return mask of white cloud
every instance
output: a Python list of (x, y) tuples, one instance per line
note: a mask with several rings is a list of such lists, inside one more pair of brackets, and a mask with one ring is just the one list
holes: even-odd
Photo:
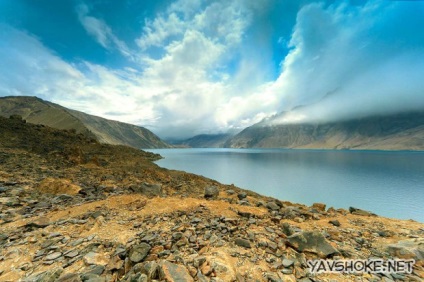
[[(407, 15), (413, 12), (398, 3), (373, 2), (367, 5), (347, 8), (346, 4), (327, 6), (320, 4), (307, 5), (298, 14), (297, 22), (290, 40), (291, 51), (282, 63), (281, 75), (274, 81), (266, 81), (267, 74), (262, 49), (251, 52), (254, 48), (245, 48), (245, 39), (256, 12), (261, 9), (260, 3), (253, 1), (198, 1), (180, 0), (178, 5), (172, 4), (167, 10), (148, 21), (137, 40), (140, 50), (127, 51), (131, 57), (142, 59), (131, 68), (113, 69), (84, 61), (67, 63), (33, 36), (10, 27), (1, 28), (0, 41), (9, 43), (0, 45), (0, 61), (9, 68), (0, 68), (0, 95), (35, 95), (92, 114), (146, 126), (162, 137), (189, 137), (196, 134), (241, 129), (283, 110), (288, 110), (300, 105), (309, 105), (306, 111), (298, 109), (289, 116), (291, 120), (335, 118), (381, 111), (389, 111), (424, 106), (423, 82), (419, 75), (424, 73), (423, 34), (407, 32), (414, 26), (424, 25), (421, 20), (411, 23)], [(79, 5), (80, 21), (89, 33), (104, 47), (111, 50), (115, 48), (125, 55), (126, 44), (120, 41), (105, 22), (89, 15), (88, 7)], [(149, 49), (161, 49), (160, 56), (149, 53)], [(232, 70), (227, 69), (233, 63)]]
[(271, 87), (273, 92), (279, 94), (280, 110), (294, 110), (290, 114), (279, 118), (280, 122), (321, 121), (330, 121), (424, 108), (424, 82), (416, 75), (424, 72), (424, 59), (423, 36), (412, 31), (413, 27), (423, 25), (424, 19), (418, 16), (417, 8), (409, 3), (372, 1), (362, 6), (352, 7), (344, 3), (326, 7), (322, 4), (310, 4), (300, 10), (290, 43), (291, 51), (282, 64), (282, 74)]
[(115, 48), (123, 55), (128, 57), (132, 57), (131, 51), (125, 43), (116, 37), (111, 28), (102, 20), (89, 15), (90, 11), (86, 4), (80, 4), (76, 9), (78, 16), (79, 21), (87, 32), (89, 34), (94, 37), (99, 44), (103, 47), (109, 50)]

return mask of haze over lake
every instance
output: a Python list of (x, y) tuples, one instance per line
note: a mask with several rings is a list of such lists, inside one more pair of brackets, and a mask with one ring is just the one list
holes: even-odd
[(323, 150), (256, 149), (161, 149), (149, 151), (161, 154), (164, 158), (156, 162), (159, 166), (170, 169), (181, 170), (205, 176), (226, 184), (231, 184), (269, 196), (284, 200), (310, 205), (315, 202), (327, 203), (327, 207), (344, 208), (351, 206), (368, 210), (382, 216), (403, 219), (413, 219), (424, 223), (424, 152), (347, 151)]

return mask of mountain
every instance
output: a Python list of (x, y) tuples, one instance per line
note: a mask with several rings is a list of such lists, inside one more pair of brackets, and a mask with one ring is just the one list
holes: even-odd
[(59, 105), (41, 99), (36, 97), (19, 96), (0, 97), (0, 116), (8, 117), (12, 115), (19, 115), (29, 123), (40, 124), (58, 129), (73, 130), (84, 135), (95, 139), (101, 143), (119, 145), (125, 145), (137, 148), (166, 148), (170, 146), (153, 133), (146, 128), (117, 121), (110, 120), (69, 109)]
[(424, 111), (380, 116), (376, 116), (336, 122), (318, 123), (283, 124), (273, 125), (272, 121), (263, 121), (245, 129), (238, 134), (231, 138), (225, 143), (225, 147), (240, 148), (251, 148), (255, 147), (266, 148), (311, 148), (334, 149), (364, 149), (387, 150), (424, 150)]
[(228, 134), (200, 134), (202, 135), (197, 135), (188, 139), (179, 141), (175, 141), (170, 144), (186, 147), (197, 148), (222, 148), (227, 140), (233, 136), (234, 135)]

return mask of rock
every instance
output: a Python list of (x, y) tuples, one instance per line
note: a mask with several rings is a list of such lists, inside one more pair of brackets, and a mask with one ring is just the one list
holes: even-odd
[(77, 250), (73, 250), (73, 251), (68, 252), (63, 255), (67, 258), (72, 258), (76, 257), (79, 253)]
[(84, 273), (87, 275), (95, 275), (99, 276), (100, 275), (104, 272), (105, 268), (103, 265), (93, 265), (88, 269), (89, 270)]
[(66, 273), (68, 274), (61, 275), (56, 282), (82, 282), (82, 281), (79, 274), (75, 273)]
[(326, 205), (322, 203), (313, 203), (312, 208), (320, 212), (325, 212), (326, 208)]
[(276, 211), (277, 211), (281, 208), (274, 202), (268, 202), (267, 204), (266, 202), (266, 207), (271, 210)]
[(142, 193), (149, 196), (161, 196), (162, 194), (162, 185), (160, 184), (153, 184), (145, 183), (141, 185), (141, 193)]
[(51, 194), (64, 194), (73, 195), (78, 194), (81, 189), (82, 188), (77, 185), (73, 184), (70, 180), (66, 179), (46, 178), (39, 183), (39, 185), (35, 188), (42, 193)]
[(87, 265), (100, 265), (104, 266), (108, 264), (109, 258), (105, 255), (100, 253), (92, 252), (88, 252), (83, 258), (84, 263)]
[(235, 191), (231, 189), (230, 189), (225, 192), (229, 195), (231, 195), (235, 194)]
[(204, 197), (207, 199), (216, 199), (218, 197), (219, 193), (219, 188), (216, 186), (207, 186), (206, 188), (205, 186)]
[(282, 231), (285, 235), (290, 236), (294, 233), (294, 232), (290, 224), (286, 222), (284, 222), (282, 227)]
[(391, 244), (386, 247), (386, 251), (392, 256), (396, 258), (405, 259), (413, 259), (417, 261), (424, 260), (424, 238), (420, 238), (422, 239), (416, 239), (406, 240), (400, 241), (395, 244)]
[(235, 244), (242, 247), (247, 248), (251, 248), (250, 242), (247, 240), (239, 238), (238, 238), (236, 239), (235, 240)]
[(45, 260), (54, 260), (62, 256), (62, 253), (58, 252), (53, 252), (55, 253), (50, 254), (45, 257)]
[(174, 264), (168, 261), (163, 261), (160, 265), (160, 279), (169, 282), (189, 282), (194, 281), (187, 269), (184, 266), (180, 265)]
[(330, 220), (329, 223), (337, 227), (339, 227), (341, 225), (339, 221), (337, 220)]
[(247, 196), (248, 195), (244, 192), (239, 192), (237, 196), (239, 200), (242, 200), (246, 198)]
[(50, 270), (37, 274), (31, 276), (22, 280), (22, 281), (27, 282), (56, 282), (62, 273), (63, 272), (63, 268), (56, 268), (51, 270)]
[(133, 246), (130, 251), (129, 254), (129, 258), (133, 263), (137, 263), (141, 261), (146, 257), (149, 252), (151, 248), (151, 247), (149, 244), (145, 243), (141, 243), (141, 244)]
[(305, 252), (303, 251), (314, 253), (322, 258), (326, 258), (339, 253), (324, 237), (320, 232), (316, 231), (303, 231), (305, 232), (300, 232), (292, 235), (287, 238), (287, 244), (295, 249), (300, 252)]
[(159, 278), (160, 271), (160, 267), (157, 263), (153, 261), (151, 261), (143, 263), (143, 266), (141, 272), (147, 275), (148, 279), (155, 279)]
[(50, 225), (50, 220), (46, 217), (41, 217), (31, 222), (27, 223), (24, 227), (28, 229), (40, 228), (44, 228)]
[(282, 263), (285, 268), (287, 268), (291, 267), (294, 263), (294, 261), (289, 259), (283, 259)]
[(119, 270), (123, 268), (124, 262), (118, 255), (116, 255), (112, 257), (106, 266), (106, 269), (109, 270)]
[(146, 182), (142, 184), (138, 186), (139, 185), (133, 185), (129, 187), (129, 191), (130, 190), (136, 193), (140, 193), (145, 195), (153, 197), (156, 196), (162, 196), (163, 194), (162, 185), (160, 184), (154, 184), (146, 183)]
[(377, 216), (376, 214), (372, 213), (371, 212), (356, 208), (352, 207), (349, 207), (349, 212), (352, 214), (364, 216)]

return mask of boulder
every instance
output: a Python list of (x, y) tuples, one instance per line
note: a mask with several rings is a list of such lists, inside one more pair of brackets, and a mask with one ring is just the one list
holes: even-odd
[(322, 203), (313, 203), (312, 208), (318, 211), (323, 212), (326, 210), (326, 205)]
[(295, 233), (287, 238), (287, 244), (292, 247), (296, 250), (300, 252), (308, 252), (317, 254), (320, 258), (326, 258), (339, 253), (324, 237), (320, 232), (316, 231), (305, 231), (303, 232)]
[(247, 248), (251, 248), (250, 242), (247, 240), (239, 238), (238, 238), (235, 240), (235, 244), (242, 247)]
[(161, 184), (156, 184), (146, 183), (146, 182), (138, 186), (134, 186), (130, 187), (131, 190), (137, 193), (140, 193), (144, 195), (153, 197), (156, 196), (162, 196), (163, 193)]
[(186, 267), (181, 265), (174, 264), (168, 261), (163, 261), (160, 265), (160, 279), (169, 282), (190, 282), (194, 281)]
[(274, 202), (268, 202), (267, 204), (266, 202), (266, 207), (271, 210), (276, 211), (280, 210), (280, 206), (278, 205)]
[(219, 188), (216, 186), (208, 186), (206, 187), (205, 188), (204, 197), (207, 199), (216, 199), (218, 197), (219, 193)]
[(424, 261), (424, 238), (420, 238), (422, 239), (416, 239), (406, 240), (400, 241), (395, 244), (391, 244), (386, 247), (386, 252), (387, 252), (392, 256), (396, 258), (405, 259), (413, 259), (416, 261)]
[(349, 212), (352, 214), (364, 216), (376, 216), (376, 214), (372, 213), (371, 212), (356, 208), (352, 207), (349, 207)]
[(136, 263), (140, 262), (146, 257), (149, 252), (151, 248), (152, 247), (148, 244), (146, 243), (142, 243), (138, 245), (136, 245), (131, 247), (131, 249), (129, 253), (129, 259), (134, 263)]

